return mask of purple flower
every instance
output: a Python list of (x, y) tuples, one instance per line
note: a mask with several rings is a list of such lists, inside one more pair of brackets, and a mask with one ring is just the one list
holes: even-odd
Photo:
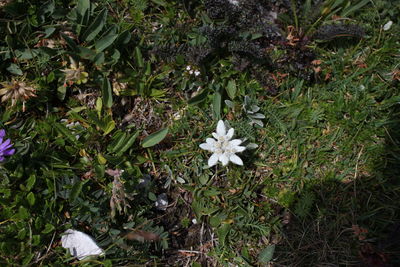
[(11, 139), (8, 139), (3, 142), (3, 138), (5, 137), (5, 131), (6, 130), (2, 129), (0, 131), (0, 162), (5, 160), (4, 156), (10, 156), (14, 154), (15, 153), (15, 149), (12, 149)]

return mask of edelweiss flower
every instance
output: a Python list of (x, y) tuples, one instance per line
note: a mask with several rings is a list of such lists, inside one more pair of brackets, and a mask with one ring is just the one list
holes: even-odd
[(235, 153), (244, 151), (247, 148), (239, 145), (243, 142), (239, 139), (230, 140), (234, 134), (234, 129), (230, 128), (227, 132), (224, 122), (220, 120), (217, 125), (216, 133), (211, 133), (215, 139), (211, 138), (206, 138), (206, 143), (202, 143), (199, 147), (203, 149), (209, 151), (213, 153), (209, 159), (208, 164), (210, 167), (216, 165), (219, 160), (225, 167), (230, 161), (235, 164), (239, 165), (243, 165), (243, 161)]
[(14, 154), (15, 153), (15, 149), (12, 149), (12, 146), (10, 138), (3, 142), (3, 138), (5, 137), (5, 130), (3, 129), (1, 130), (0, 131), (0, 162), (5, 160), (4, 156), (10, 156)]

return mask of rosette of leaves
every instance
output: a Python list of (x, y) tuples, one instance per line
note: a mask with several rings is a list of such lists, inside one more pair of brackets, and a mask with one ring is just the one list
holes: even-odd
[(72, 26), (72, 29), (77, 38), (71, 38), (66, 34), (61, 33), (62, 36), (70, 49), (69, 53), (75, 55), (84, 60), (88, 60), (104, 70), (108, 70), (107, 67), (111, 67), (117, 63), (120, 58), (121, 53), (120, 50), (131, 40), (131, 35), (128, 30), (124, 30), (116, 24), (107, 24), (108, 14), (108, 10), (105, 8), (98, 11), (95, 5), (88, 0), (79, 0), (75, 8), (72, 9), (67, 16)]
[(68, 49), (67, 53), (79, 62), (86, 62), (93, 66), (91, 70), (91, 75), (100, 86), (101, 84), (103, 100), (106, 107), (110, 108), (112, 105), (112, 87), (109, 80), (108, 73), (113, 70), (117, 66), (123, 65), (121, 53), (132, 37), (128, 29), (124, 29), (116, 23), (108, 23), (109, 18), (107, 9), (98, 10), (96, 5), (87, 0), (79, 0), (74, 8), (67, 15), (71, 28), (64, 31), (60, 31), (61, 37), (64, 39)]
[[(250, 125), (254, 125), (254, 124), (259, 126), (263, 128), (264, 124), (261, 119), (265, 119), (265, 115), (261, 113), (259, 113), (260, 109), (260, 107), (256, 105), (252, 99), (248, 96), (247, 95), (244, 97), (244, 101), (241, 107), (241, 108), (245, 115), (250, 121), (249, 123)], [(233, 102), (229, 100), (225, 100), (225, 104), (230, 108), (235, 110), (236, 106)]]
[(250, 125), (254, 125), (255, 124), (261, 126), (259, 127), (263, 127), (264, 123), (263, 125), (262, 119), (265, 119), (265, 115), (262, 114), (258, 112), (260, 109), (261, 108), (254, 104), (253, 104), (249, 96), (245, 96), (244, 98), (244, 102), (242, 106), (243, 110), (247, 117), (250, 121)]

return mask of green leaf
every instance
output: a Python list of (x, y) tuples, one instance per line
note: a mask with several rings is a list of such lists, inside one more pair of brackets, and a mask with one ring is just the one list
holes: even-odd
[(7, 68), (7, 69), (11, 74), (18, 75), (23, 75), (23, 73), (21, 69), (20, 70), (19, 66), (13, 63), (11, 63)]
[(77, 142), (77, 141), (74, 135), (70, 132), (68, 128), (67, 129), (64, 125), (57, 123), (54, 124), (54, 125), (58, 132), (63, 135), (63, 136), (67, 138), (67, 139), (70, 143), (75, 145)]
[(150, 0), (154, 3), (160, 5), (164, 7), (168, 6), (167, 5), (167, 2), (166, 2), (163, 0)]
[(206, 174), (201, 175), (199, 178), (199, 182), (200, 180), (201, 185), (206, 185), (209, 179), (209, 176)]
[(17, 218), (22, 219), (27, 219), (30, 215), (26, 208), (22, 206), (20, 206), (18, 210), (18, 213), (16, 214)]
[(36, 181), (36, 177), (33, 173), (32, 175), (30, 175), (27, 181), (26, 188), (26, 190), (30, 191), (34, 185)]
[(97, 178), (103, 178), (105, 173), (105, 165), (97, 164), (99, 165), (96, 165), (94, 169), (96, 174)]
[(367, 4), (371, 2), (371, 0), (363, 0), (356, 4), (352, 5), (351, 5), (347, 8), (345, 8), (341, 14), (341, 17), (345, 17), (356, 11), (360, 9)]
[(27, 197), (26, 197), (28, 202), (30, 206), (33, 206), (35, 203), (35, 197), (33, 192), (29, 192), (31, 193), (28, 193)]
[(122, 153), (128, 150), (133, 144), (139, 134), (139, 131), (135, 131), (137, 132), (131, 136), (126, 142), (124, 146), (118, 151), (118, 153)]
[(217, 231), (219, 242), (222, 246), (224, 246), (226, 237), (229, 232), (231, 228), (231, 225), (229, 224), (222, 224), (217, 230)]
[(101, 52), (97, 54), (92, 60), (95, 65), (102, 65), (104, 63), (105, 59), (105, 53), (103, 52)]
[(73, 202), (78, 196), (81, 192), (82, 191), (83, 183), (80, 181), (79, 181), (75, 183), (72, 188), (70, 192), (69, 197), (70, 201)]
[(97, 54), (94, 50), (84, 47), (80, 46), (76, 48), (78, 49), (78, 55), (82, 58), (92, 60), (92, 61), (96, 58)]
[(139, 46), (135, 47), (135, 50), (134, 54), (135, 60), (138, 67), (142, 68), (144, 67), (144, 63), (143, 59), (142, 54), (139, 47), (137, 47)]
[(157, 199), (156, 195), (154, 193), (150, 192), (148, 194), (148, 198), (152, 201), (156, 201)]
[(103, 105), (102, 98), (98, 97), (96, 101), (96, 104), (95, 108), (97, 112), (99, 118), (101, 115), (101, 113)]
[(107, 135), (108, 134), (113, 130), (114, 130), (116, 125), (115, 126), (115, 121), (113, 120), (109, 121), (108, 120), (106, 127), (102, 130), (104, 131), (103, 136)]
[(151, 147), (159, 143), (165, 138), (168, 133), (168, 128), (167, 128), (160, 130), (148, 136), (144, 139), (142, 143), (142, 147), (145, 148)]
[(125, 143), (125, 139), (127, 135), (126, 133), (117, 132), (117, 134), (114, 134), (115, 138), (114, 136), (115, 140), (111, 144), (110, 151), (116, 153), (114, 152), (118, 152)]
[(51, 224), (47, 223), (45, 226), (45, 228), (42, 232), (42, 233), (47, 234), (55, 230), (55, 227)]
[(48, 28), (47, 28), (44, 30), (45, 36), (43, 36), (43, 38), (47, 38), (49, 37), (55, 32), (56, 28), (54, 27), (50, 27)]
[(100, 153), (98, 154), (97, 154), (96, 158), (99, 164), (104, 165), (108, 162), (107, 161)]
[(229, 97), (233, 100), (235, 98), (237, 90), (236, 83), (234, 80), (229, 80), (229, 81), (226, 88), (227, 93)]
[(265, 264), (271, 261), (272, 260), (275, 249), (275, 245), (270, 245), (261, 251), (258, 257), (259, 262)]
[(79, 51), (77, 44), (72, 39), (66, 35), (62, 33), (60, 33), (60, 34), (65, 41), (66, 43), (73, 51), (78, 53)]
[(28, 266), (29, 264), (32, 260), (35, 255), (34, 253), (26, 253), (26, 255), (24, 255), (24, 260), (22, 262), (22, 266)]
[(106, 21), (107, 15), (107, 9), (103, 9), (97, 16), (93, 22), (82, 35), (82, 39), (87, 42), (88, 42), (94, 39), (102, 29), (103, 28)]
[(195, 96), (193, 98), (189, 99), (188, 104), (191, 105), (195, 105), (200, 103), (204, 101), (205, 100), (206, 100), (208, 94), (208, 90), (204, 89), (206, 90), (204, 90)]
[(129, 43), (129, 42), (131, 38), (131, 32), (130, 34), (129, 30), (126, 30), (124, 31), (120, 34), (119, 35), (115, 43), (118, 45), (124, 45), (128, 43)]
[(220, 92), (219, 90), (215, 92), (213, 99), (213, 113), (216, 120), (217, 118), (217, 120), (221, 118), (221, 105), (222, 97)]
[(81, 16), (82, 17), (84, 17), (86, 13), (90, 6), (90, 0), (79, 0), (76, 7), (77, 14)]
[(63, 101), (65, 99), (66, 91), (67, 91), (67, 87), (63, 85), (62, 85), (58, 87), (57, 88), (57, 96), (60, 101)]
[(102, 91), (103, 102), (104, 104), (107, 108), (111, 108), (113, 102), (112, 93), (112, 88), (109, 79), (105, 77), (103, 80)]
[(117, 39), (118, 35), (116, 34), (110, 34), (112, 35), (108, 35), (97, 41), (96, 40), (95, 47), (98, 52), (101, 52), (108, 47), (113, 44), (113, 42)]

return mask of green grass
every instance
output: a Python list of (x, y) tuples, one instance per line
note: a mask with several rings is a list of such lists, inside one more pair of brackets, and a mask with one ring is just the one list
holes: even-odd
[[(321, 43), (311, 42), (306, 46), (316, 52), (319, 69), (312, 72), (313, 80), (307, 81), (291, 72), (275, 83), (280, 88), (275, 96), (250, 73), (234, 70), (232, 57), (217, 58), (197, 68), (203, 72), (198, 78), (184, 71), (189, 62), (182, 54), (172, 62), (162, 61), (151, 52), (154, 44), (205, 43), (196, 27), (210, 21), (206, 17), (192, 18), (188, 13), (201, 12), (204, 7), (172, 2), (131, 0), (99, 2), (89, 20), (106, 8), (109, 12), (99, 36), (87, 41), (74, 40), (78, 48), (68, 44), (58, 50), (36, 49), (37, 56), (18, 57), (17, 71), (9, 68), (13, 57), (26, 48), (33, 49), (42, 36), (30, 41), (23, 38), (55, 25), (56, 31), (63, 29), (57, 16), (44, 12), (34, 3), (25, 3), (31, 10), (28, 15), (7, 15), (9, 25), (0, 20), (0, 35), (7, 42), (0, 42), (2, 81), (25, 78), (37, 87), (37, 97), (27, 101), (27, 112), (21, 112), (20, 105), (11, 107), (4, 102), (0, 108), (1, 129), (5, 127), (18, 152), (0, 166), (0, 264), (20, 266), (56, 266), (68, 264), (118, 266), (150, 265), (159, 266), (277, 266), (381, 266), (384, 262), (396, 267), (399, 263), (400, 212), (400, 125), (399, 68), (400, 34), (395, 4), (389, 1), (357, 1), (364, 7), (351, 10), (351, 3), (344, 0), (336, 14), (351, 11), (351, 18), (365, 29), (365, 37), (359, 40), (351, 39)], [(219, 118), (226, 120), (235, 130), (235, 136), (257, 144), (258, 148), (240, 153), (245, 166), (207, 167), (210, 154), (198, 147), (213, 133)], [(61, 234), (70, 227), (90, 234), (106, 252), (106, 256), (77, 263), (59, 244)], [(71, 55), (79, 58), (89, 75), (89, 83), (64, 87), (63, 64)], [(242, 108), (245, 95), (249, 95), (265, 117), (263, 127), (249, 125), (249, 120)], [(98, 48), (104, 36), (123, 39), (125, 29), (131, 33), (131, 39), (110, 44), (104, 51), (104, 63), (100, 59)], [(123, 190), (117, 193), (113, 189), (113, 177), (107, 174), (106, 169), (124, 169), (121, 181)], [(143, 143), (150, 134), (168, 127), (168, 133), (148, 147)], [(165, 212), (155, 208), (154, 201), (163, 192), (168, 196), (169, 204)], [(73, 32), (89, 27), (78, 23), (73, 15), (67, 22)], [(67, 118), (82, 125), (70, 130), (59, 120)], [(311, 25), (298, 14), (296, 26), (311, 30)], [(65, 10), (69, 11), (76, 5), (55, 1)], [(389, 31), (383, 31), (382, 27), (389, 19), (395, 22)], [(111, 212), (110, 197), (121, 205)], [(283, 68), (265, 73), (278, 77)], [(233, 80), (237, 90), (224, 91)], [(228, 99), (235, 103), (233, 110), (223, 103)], [(141, 185), (141, 179), (150, 179), (149, 185)], [(336, 1), (325, 1), (328, 7)], [(284, 52), (276, 48), (276, 56)], [(24, 73), (18, 77), (18, 69)]]

